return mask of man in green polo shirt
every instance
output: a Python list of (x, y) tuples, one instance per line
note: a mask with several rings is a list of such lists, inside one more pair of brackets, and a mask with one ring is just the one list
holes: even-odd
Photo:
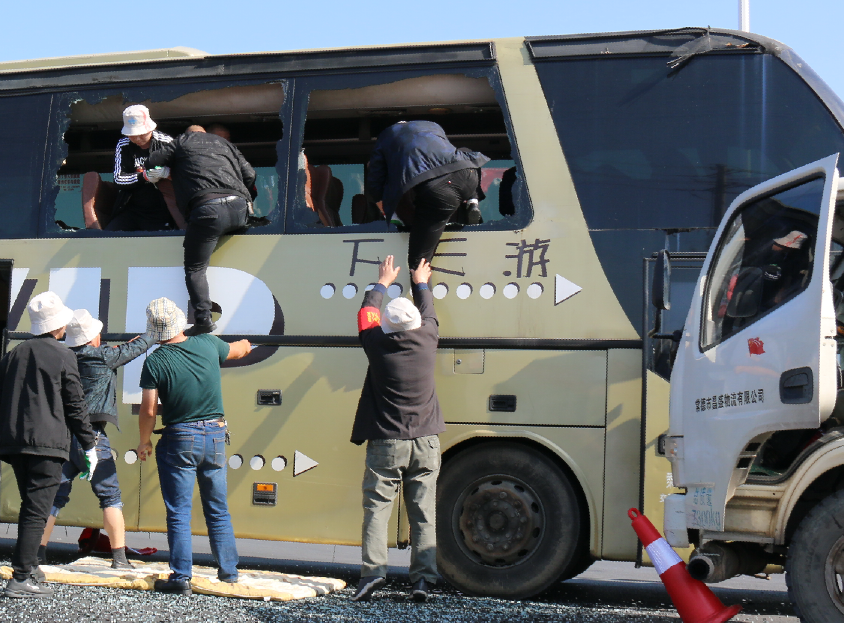
[(184, 334), (185, 314), (170, 299), (160, 298), (151, 302), (147, 308), (147, 333), (153, 335), (160, 345), (145, 361), (140, 382), (143, 392), (139, 421), (140, 437), (138, 456), (143, 461), (152, 453), (151, 435), (155, 426), (157, 403), (161, 401), (164, 430), (155, 450), (161, 490), (166, 508), (171, 574), (168, 580), (156, 580), (154, 590), (167, 593), (190, 594), (192, 573), (191, 510), (194, 485), (197, 480), (213, 556), (219, 568), (218, 576), (221, 581), (235, 583), (238, 577), (236, 544), (227, 502), (226, 463), (225, 449), (226, 425), (223, 409), (220, 366), (226, 360), (244, 358), (252, 349), (247, 339), (229, 344), (214, 335), (204, 334), (189, 337)]

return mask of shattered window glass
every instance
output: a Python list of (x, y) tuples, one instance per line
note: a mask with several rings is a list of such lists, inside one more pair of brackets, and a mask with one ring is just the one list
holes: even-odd
[[(517, 161), (496, 80), (484, 72), (435, 74), (405, 72), (361, 76), (337, 76), (297, 80), (296, 94), (303, 93), (295, 114), (293, 143), (298, 149), (290, 160), (296, 165), (292, 177), (288, 229), (298, 232), (353, 231), (384, 231), (388, 229), (382, 203), (374, 201), (367, 192), (367, 165), (380, 132), (399, 121), (424, 120), (439, 124), (455, 147), (481, 152), (492, 160), (482, 168), (480, 184), (485, 198), (480, 201), (481, 224), (468, 226), (465, 206), (460, 206), (447, 229), (512, 229), (529, 221), (531, 211)], [(396, 213), (406, 227), (411, 227), (414, 211), (412, 192), (408, 191), (399, 203)]]
[[(48, 163), (52, 162), (54, 177), (48, 181), (46, 196), (47, 227), (49, 233), (101, 235), (153, 235), (182, 234), (174, 221), (152, 231), (133, 230), (137, 225), (117, 231), (104, 231), (118, 214), (132, 208), (135, 190), (114, 184), (115, 151), (121, 135), (123, 109), (132, 104), (142, 104), (148, 107), (157, 131), (174, 138), (191, 125), (201, 125), (209, 132), (223, 136), (240, 150), (256, 171), (256, 196), (253, 207), (254, 216), (263, 218), (250, 232), (267, 233), (280, 231), (282, 225), (277, 217), (279, 196), (278, 145), (283, 135), (281, 113), (284, 102), (284, 86), (280, 83), (241, 82), (233, 84), (188, 85), (133, 87), (62, 94), (59, 99), (60, 121), (49, 146)], [(153, 190), (145, 189), (148, 194), (160, 191), (159, 206), (166, 206), (165, 216), (176, 210), (184, 217), (184, 206), (177, 206), (174, 197), (167, 195), (166, 180)]]

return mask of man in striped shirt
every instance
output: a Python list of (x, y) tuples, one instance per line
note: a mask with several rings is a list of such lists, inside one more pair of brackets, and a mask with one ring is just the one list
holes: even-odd
[(155, 183), (146, 180), (142, 172), (151, 153), (173, 140), (171, 136), (156, 130), (157, 125), (150, 117), (148, 107), (133, 104), (123, 111), (123, 136), (118, 143), (115, 152), (114, 175), (114, 188), (117, 192), (108, 222), (103, 224), (100, 219), (112, 206), (100, 204), (109, 202), (104, 187), (109, 184), (101, 181), (97, 173), (87, 173), (83, 182), (83, 211), (87, 228), (111, 231), (153, 231), (173, 229), (185, 229), (185, 221), (177, 207), (171, 181), (163, 178)]

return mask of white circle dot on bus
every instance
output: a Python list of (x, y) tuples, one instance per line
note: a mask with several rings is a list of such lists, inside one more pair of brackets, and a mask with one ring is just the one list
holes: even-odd
[(401, 296), (403, 292), (403, 288), (400, 284), (394, 283), (388, 287), (387, 292), (388, 296), (393, 299)]
[(277, 456), (272, 460), (271, 465), (272, 469), (276, 471), (282, 471), (286, 468), (287, 464), (287, 459), (283, 456)]
[(335, 286), (330, 283), (326, 283), (320, 290), (320, 294), (325, 300), (330, 299), (334, 295), (335, 291)]
[(134, 450), (128, 450), (124, 455), (124, 459), (127, 464), (131, 465), (137, 462), (138, 458), (137, 452)]
[(365, 292), (367, 292), (373, 289), (374, 288), (376, 284), (372, 283), (369, 283), (365, 288)]
[(433, 287), (432, 295), (437, 299), (443, 299), (447, 295), (449, 290), (447, 285), (444, 283), (440, 283)]
[(526, 292), (528, 296), (532, 299), (536, 299), (540, 297), (544, 292), (544, 288), (541, 283), (536, 282), (529, 285)]
[(485, 283), (480, 287), (479, 292), (480, 296), (484, 299), (490, 299), (495, 293), (496, 289), (493, 283)]
[(233, 454), (229, 459), (228, 464), (230, 468), (234, 469), (238, 469), (242, 466), (243, 462), (242, 456), (238, 454)]
[(350, 283), (344, 287), (342, 291), (343, 295), (346, 299), (350, 299), (354, 298), (357, 294), (358, 290), (357, 285)]
[(512, 282), (503, 287), (503, 292), (504, 296), (509, 299), (513, 299), (517, 296), (519, 292), (519, 287), (517, 283)]
[(265, 459), (260, 455), (254, 455), (250, 460), (250, 468), (256, 471), (263, 468), (265, 464)]
[(457, 297), (463, 300), (467, 299), (471, 295), (472, 291), (472, 286), (467, 283), (462, 283), (457, 287), (456, 292)]

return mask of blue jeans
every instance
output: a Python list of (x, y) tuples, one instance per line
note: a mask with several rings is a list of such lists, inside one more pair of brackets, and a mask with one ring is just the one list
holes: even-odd
[[(96, 447), (98, 462), (92, 479), (90, 483), (93, 491), (99, 500), (100, 508), (123, 508), (115, 462), (108, 437), (103, 431), (96, 431)], [(69, 461), (65, 462), (62, 468), (61, 483), (55, 497), (51, 514), (58, 517), (60, 511), (68, 503), (74, 479), (86, 469), (84, 453), (76, 438), (72, 437)]]
[(213, 556), (218, 568), (218, 577), (222, 580), (237, 580), (238, 555), (227, 500), (225, 441), (225, 423), (218, 420), (203, 421), (175, 424), (165, 428), (155, 450), (161, 490), (166, 509), (170, 555), (171, 579), (189, 580), (192, 576), (191, 514), (194, 483), (198, 480), (200, 497)]

